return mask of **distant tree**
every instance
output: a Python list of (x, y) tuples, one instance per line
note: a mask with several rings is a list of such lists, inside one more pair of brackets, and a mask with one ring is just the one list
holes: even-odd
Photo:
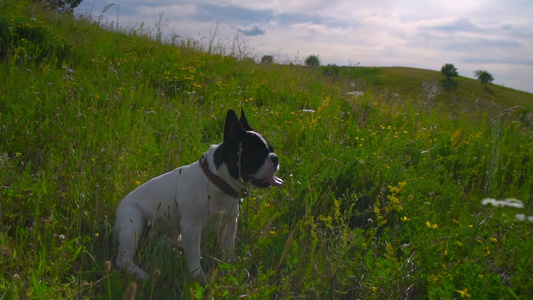
[(457, 68), (452, 64), (448, 64), (450, 63), (443, 65), (441, 69), (442, 74), (449, 80), (452, 78), (450, 77), (457, 77), (458, 75)]
[(273, 63), (273, 56), (271, 55), (264, 55), (261, 59), (261, 64), (269, 64)]
[(37, 2), (42, 2), (47, 3), (53, 7), (61, 11), (71, 11), (79, 5), (83, 0), (34, 0), (32, 1)]
[(491, 74), (485, 70), (478, 70), (474, 72), (474, 73), (480, 83), (481, 83), (486, 87), (488, 83), (491, 83), (494, 79), (492, 75), (493, 74)]
[(320, 60), (318, 56), (319, 55), (309, 55), (305, 60), (305, 65), (311, 67), (319, 67), (320, 65)]

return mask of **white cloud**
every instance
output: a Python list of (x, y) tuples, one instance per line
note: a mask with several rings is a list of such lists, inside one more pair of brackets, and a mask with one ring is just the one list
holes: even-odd
[(188, 3), (184, 4), (173, 4), (165, 6), (156, 6), (140, 5), (136, 7), (136, 15), (150, 18), (159, 14), (162, 13), (165, 17), (170, 18), (187, 17), (193, 15), (197, 13), (197, 9), (195, 5)]

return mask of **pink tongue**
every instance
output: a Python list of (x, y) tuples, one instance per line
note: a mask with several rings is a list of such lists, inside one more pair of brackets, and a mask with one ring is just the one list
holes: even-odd
[(284, 184), (283, 180), (274, 175), (271, 176), (266, 179), (268, 183), (272, 186), (280, 186)]

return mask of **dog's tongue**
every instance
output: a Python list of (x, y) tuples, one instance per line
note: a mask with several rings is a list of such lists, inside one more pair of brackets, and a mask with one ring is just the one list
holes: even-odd
[(273, 176), (267, 178), (266, 181), (272, 186), (280, 186), (284, 184), (283, 180), (274, 175), (271, 175)]

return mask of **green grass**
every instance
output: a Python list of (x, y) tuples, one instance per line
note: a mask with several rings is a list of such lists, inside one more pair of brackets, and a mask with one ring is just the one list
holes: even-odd
[[(1, 1), (0, 21), (12, 28), (30, 28), (33, 33), (22, 40), (14, 31), (2, 31), (0, 72), (0, 299), (121, 298), (134, 280), (105, 262), (114, 261), (116, 249), (111, 230), (118, 202), (137, 185), (157, 175), (197, 160), (210, 144), (221, 142), (225, 111), (244, 107), (251, 124), (265, 135), (275, 147), (281, 161), (280, 177), (285, 180), (285, 188), (255, 189), (242, 205), (235, 264), (218, 263), (218, 249), (205, 241), (203, 263), (210, 279), (204, 288), (188, 280), (183, 268), (183, 257), (161, 238), (148, 238), (138, 260), (147, 272), (162, 271), (160, 276), (137, 284), (136, 299), (219, 298), (343, 298), (347, 299), (422, 298), (526, 299), (533, 291), (531, 270), (532, 224), (516, 220), (515, 214), (533, 215), (531, 94), (491, 85), (489, 91), (473, 80), (457, 77), (457, 89), (437, 95), (421, 81), (441, 83), (443, 76), (433, 71), (399, 68), (342, 68), (336, 77), (324, 76), (319, 68), (288, 65), (259, 65), (219, 53), (205, 53), (198, 41), (179, 40), (173, 45), (157, 43), (131, 29), (121, 33), (106, 31), (89, 20), (51, 13), (22, 1)], [(525, 208), (494, 208), (480, 204), (483, 198), (521, 198)], [(357, 90), (365, 93), (358, 97), (346, 93)]]

